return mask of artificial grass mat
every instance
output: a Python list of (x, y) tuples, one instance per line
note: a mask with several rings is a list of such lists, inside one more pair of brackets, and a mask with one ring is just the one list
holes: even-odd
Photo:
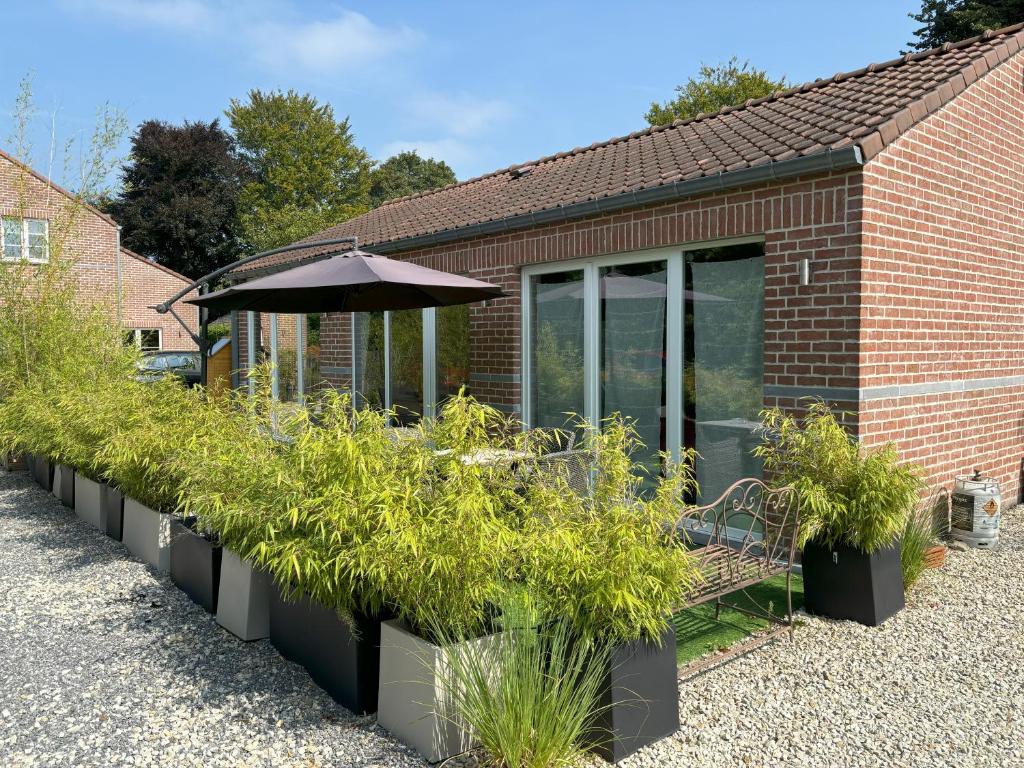
[[(677, 635), (677, 665), (685, 665), (713, 651), (724, 650), (767, 627), (769, 622), (723, 607), (719, 621), (715, 621), (715, 602), (710, 602), (681, 612), (672, 617)], [(770, 606), (772, 614), (782, 617), (786, 614), (785, 574), (781, 574), (746, 590), (752, 600), (747, 598), (741, 591), (723, 597), (723, 601), (746, 607), (753, 608), (752, 601), (766, 609)], [(792, 583), (793, 611), (803, 607), (803, 585), (801, 577), (794, 573)]]

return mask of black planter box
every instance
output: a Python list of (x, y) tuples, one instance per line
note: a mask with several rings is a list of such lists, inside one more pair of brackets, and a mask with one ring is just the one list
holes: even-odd
[(904, 595), (899, 544), (867, 554), (849, 546), (839, 545), (829, 548), (810, 541), (804, 549), (802, 561), (805, 609), (810, 613), (837, 619), (853, 620), (868, 626), (877, 626), (904, 608)]
[(331, 610), (323, 607), (303, 595), (293, 602), (285, 601), (277, 584), (270, 591), (269, 624), (269, 640), (283, 657), (304, 667), (315, 682), (340, 704), (356, 714), (371, 714), (377, 711), (380, 651), (381, 618), (355, 615), (355, 632)]
[(56, 471), (60, 472), (60, 498), (61, 502), (65, 507), (74, 508), (75, 504), (75, 471), (72, 467), (65, 465), (57, 465)]
[(591, 724), (589, 749), (615, 764), (640, 749), (676, 732), (679, 727), (679, 719), (675, 628), (670, 626), (662, 635), (660, 648), (651, 640), (643, 639), (613, 647), (598, 700), (599, 710)]
[(118, 541), (122, 541), (124, 503), (123, 496), (120, 490), (106, 483), (101, 483), (101, 520), (103, 524), (103, 528), (107, 535)]
[(194, 531), (192, 521), (183, 521), (172, 517), (170, 524), (170, 575), (173, 582), (195, 602), (212, 614), (216, 612), (222, 554), (222, 547)]
[(48, 492), (52, 492), (54, 472), (54, 468), (47, 458), (36, 455), (32, 456), (31, 472), (33, 477), (39, 486)]

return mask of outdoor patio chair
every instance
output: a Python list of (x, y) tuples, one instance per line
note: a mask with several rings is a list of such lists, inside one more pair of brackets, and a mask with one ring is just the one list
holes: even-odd
[(541, 483), (548, 484), (553, 487), (559, 485), (561, 480), (570, 489), (582, 497), (589, 496), (591, 489), (591, 476), (594, 460), (593, 452), (587, 450), (578, 449), (553, 452), (538, 456), (529, 463), (528, 468), (530, 480)]

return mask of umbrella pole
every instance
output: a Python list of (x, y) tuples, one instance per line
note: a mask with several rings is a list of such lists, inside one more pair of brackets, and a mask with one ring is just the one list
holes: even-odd
[[(200, 307), (199, 315), (200, 319), (198, 344), (200, 355), (200, 382), (204, 389), (207, 385), (208, 373), (208, 337), (209, 311), (204, 307)], [(207, 294), (209, 286), (206, 282), (199, 287), (199, 295)]]

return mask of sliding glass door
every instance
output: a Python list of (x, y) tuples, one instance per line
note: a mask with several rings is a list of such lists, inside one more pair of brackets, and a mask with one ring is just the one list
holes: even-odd
[(580, 414), (593, 424), (616, 412), (632, 421), (645, 448), (640, 459), (652, 476), (659, 472), (659, 452), (678, 456), (684, 447), (698, 451), (697, 471), (701, 500), (711, 500), (738, 478), (761, 475), (761, 466), (750, 453), (758, 439), (758, 415), (763, 403), (764, 273), (763, 244), (755, 242), (691, 250), (662, 250), (560, 265), (541, 265), (523, 270), (523, 405), (525, 422), (533, 427), (561, 427), (568, 412)]
[(564, 426), (571, 418), (570, 414), (584, 415), (584, 273), (578, 270), (538, 275), (530, 280), (531, 313), (533, 331), (529, 347), (530, 369), (536, 373), (531, 379), (532, 426), (555, 428)]
[(666, 344), (667, 260), (600, 267), (600, 324), (599, 328), (601, 359), (600, 381), (601, 395), (600, 414), (604, 416), (618, 413), (631, 420), (645, 449), (641, 460), (653, 477), (660, 471), (658, 453), (666, 449)]
[(763, 406), (764, 356), (763, 352), (764, 268), (763, 250), (760, 243), (687, 252), (685, 273), (685, 303), (684, 440), (686, 445), (695, 449), (701, 458), (696, 467), (701, 501), (712, 502), (738, 478), (761, 477), (761, 462), (751, 454), (759, 439), (759, 414)]

